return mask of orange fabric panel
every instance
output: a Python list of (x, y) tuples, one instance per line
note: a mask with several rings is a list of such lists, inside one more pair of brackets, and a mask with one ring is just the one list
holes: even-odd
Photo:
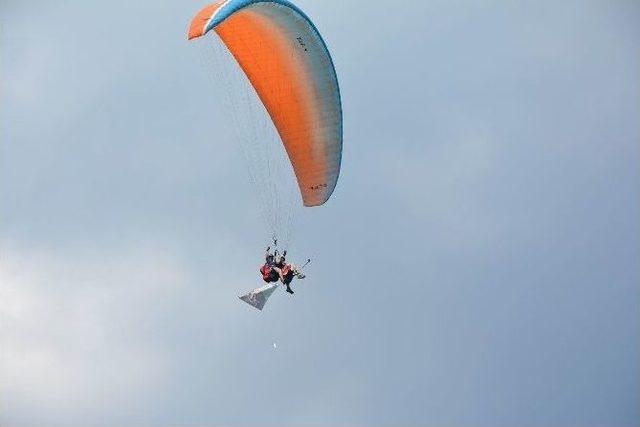
[(188, 34), (188, 39), (190, 40), (204, 35), (205, 28), (207, 23), (213, 14), (221, 7), (225, 0), (223, 0), (207, 6), (200, 11), (194, 18), (191, 22)]
[(314, 89), (309, 84), (311, 72), (301, 58), (293, 53), (291, 36), (275, 25), (266, 17), (248, 8), (232, 15), (214, 29), (227, 46), (251, 82), (274, 123), (279, 133), (295, 171), (306, 206), (311, 206), (319, 203), (311, 187), (326, 182), (327, 163), (323, 144), (315, 142), (315, 134), (318, 118)]

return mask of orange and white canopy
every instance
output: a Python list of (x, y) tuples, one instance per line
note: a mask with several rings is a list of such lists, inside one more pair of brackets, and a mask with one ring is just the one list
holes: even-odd
[(330, 54), (319, 32), (307, 16), (290, 2), (283, 0), (228, 0), (215, 2), (201, 10), (191, 22), (188, 39), (199, 38), (212, 30), (221, 38), (252, 84), (270, 116), (280, 136), (294, 169), (305, 207), (323, 205), (332, 194), (337, 182), (340, 170), (342, 150), (342, 112), (339, 88), (336, 73)]

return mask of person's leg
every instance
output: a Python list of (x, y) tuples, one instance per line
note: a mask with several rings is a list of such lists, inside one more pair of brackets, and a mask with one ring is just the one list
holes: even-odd
[(284, 277), (280, 268), (276, 267), (272, 267), (272, 270), (276, 272), (281, 281), (284, 283)]
[(298, 267), (294, 265), (291, 265), (291, 270), (295, 276), (299, 279), (303, 279), (306, 277)]
[(271, 283), (279, 281), (279, 275), (272, 269), (271, 268), (269, 275), (269, 277), (268, 282)]

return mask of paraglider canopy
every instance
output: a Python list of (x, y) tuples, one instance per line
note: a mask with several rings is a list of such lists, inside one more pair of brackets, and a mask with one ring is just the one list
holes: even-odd
[(213, 30), (217, 34), (243, 70), (267, 111), (282, 141), (294, 171), (304, 206), (318, 206), (324, 204), (334, 191), (340, 171), (342, 150), (342, 112), (339, 88), (335, 68), (325, 43), (311, 20), (297, 7), (285, 0), (228, 0), (217, 2), (203, 8), (190, 23), (188, 39), (198, 38)]

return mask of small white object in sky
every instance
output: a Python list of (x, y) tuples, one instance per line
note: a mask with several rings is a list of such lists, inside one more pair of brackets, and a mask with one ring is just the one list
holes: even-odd
[(274, 341), (273, 343), (273, 348), (276, 349), (277, 349), (277, 345)]

